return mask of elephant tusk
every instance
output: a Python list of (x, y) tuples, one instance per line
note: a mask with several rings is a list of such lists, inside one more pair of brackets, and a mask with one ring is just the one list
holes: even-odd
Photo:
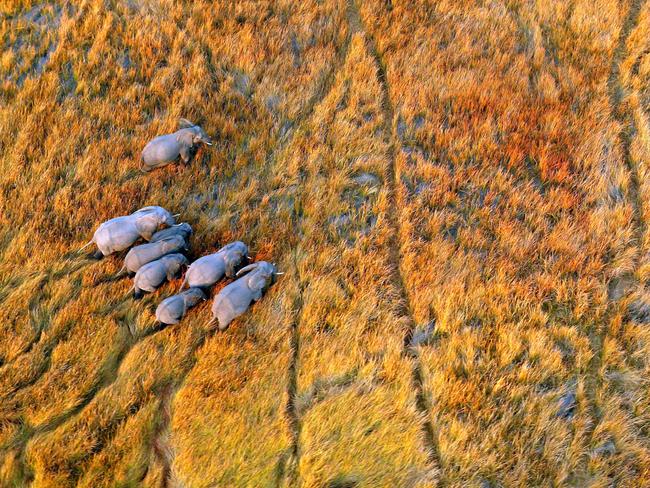
[(128, 298), (133, 290), (135, 290), (135, 283), (134, 285), (130, 287), (125, 296), (125, 298)]
[(180, 216), (181, 215), (179, 212), (178, 214), (174, 214), (173, 217), (176, 218)]
[(277, 272), (275, 273), (276, 277), (278, 275), (282, 275), (286, 273), (284, 272)]
[(79, 252), (87, 247), (92, 244), (93, 244), (94, 241), (92, 239), (91, 241), (87, 243), (83, 246), (80, 248), (78, 252)]
[(258, 267), (258, 263), (254, 263), (247, 266), (246, 266), (238, 271), (237, 272), (234, 276), (238, 277), (247, 272), (257, 268)]
[(205, 144), (209, 146), (212, 146), (214, 144), (210, 142), (206, 142)]

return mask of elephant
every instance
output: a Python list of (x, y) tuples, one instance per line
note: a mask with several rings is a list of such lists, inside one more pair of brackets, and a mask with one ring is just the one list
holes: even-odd
[(96, 259), (127, 249), (140, 239), (150, 240), (155, 232), (161, 227), (175, 225), (175, 216), (160, 206), (149, 206), (138, 210), (130, 215), (113, 218), (101, 224), (95, 232), (91, 241), (82, 247), (80, 251), (89, 245), (95, 243), (98, 249), (93, 256)]
[(212, 140), (201, 127), (185, 119), (180, 119), (179, 130), (171, 134), (157, 136), (146, 145), (142, 152), (140, 169), (144, 172), (148, 172), (153, 169), (165, 166), (175, 161), (180, 157), (183, 162), (187, 165), (191, 162), (202, 143), (211, 146)]
[(185, 315), (188, 310), (199, 303), (200, 301), (207, 300), (205, 293), (199, 288), (190, 288), (180, 293), (169, 297), (162, 301), (158, 306), (155, 313), (156, 319), (163, 324), (170, 325), (178, 323)]
[(126, 269), (128, 273), (135, 273), (144, 265), (150, 262), (157, 260), (166, 255), (182, 251), (187, 250), (187, 244), (185, 240), (182, 236), (177, 235), (165, 238), (155, 242), (151, 242), (134, 247), (126, 255), (123, 269)]
[[(215, 297), (212, 306), (213, 317), (208, 326), (218, 320), (220, 330), (225, 330), (233, 320), (243, 314), (250, 306), (253, 301), (258, 301), (266, 290), (275, 280), (275, 276), (283, 273), (276, 272), (275, 265), (264, 261), (260, 261), (249, 265), (238, 271), (236, 276), (240, 278), (223, 288)], [(252, 271), (241, 278), (240, 276), (250, 271)]]
[(181, 289), (187, 284), (190, 287), (194, 287), (209, 288), (223, 278), (224, 274), (230, 278), (234, 278), (237, 269), (247, 257), (248, 249), (246, 245), (240, 241), (235, 241), (224, 246), (216, 253), (200, 257), (189, 266), (182, 284)]
[(134, 277), (133, 296), (136, 300), (142, 298), (145, 292), (153, 292), (166, 281), (178, 278), (182, 275), (183, 266), (187, 266), (188, 262), (186, 257), (179, 253), (175, 253), (166, 255), (159, 259), (145, 264), (139, 268)]
[(191, 226), (187, 223), (180, 223), (159, 231), (153, 234), (152, 239), (151, 237), (150, 242), (155, 242), (171, 236), (178, 235), (182, 236), (188, 243), (190, 237), (193, 233)]

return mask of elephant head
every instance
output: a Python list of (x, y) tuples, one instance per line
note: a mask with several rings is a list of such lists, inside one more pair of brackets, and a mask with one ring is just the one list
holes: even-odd
[(185, 304), (188, 309), (195, 306), (202, 301), (207, 300), (207, 297), (204, 291), (199, 288), (189, 288), (189, 289), (181, 293), (183, 297)]
[(259, 300), (266, 289), (275, 282), (276, 275), (283, 274), (277, 272), (274, 264), (264, 261), (253, 263), (243, 268), (236, 273), (236, 276), (239, 277), (246, 273), (250, 273), (245, 278), (246, 284), (250, 291), (252, 292), (254, 300)]
[(162, 257), (161, 260), (165, 266), (167, 273), (167, 280), (171, 281), (171, 280), (179, 278), (182, 274), (183, 267), (188, 266), (189, 262), (187, 258), (183, 255), (179, 253), (174, 253)]
[(134, 219), (136, 228), (141, 236), (146, 240), (150, 240), (155, 232), (162, 227), (176, 225), (175, 216), (163, 208), (156, 206), (148, 206), (150, 207), (145, 207), (133, 213), (132, 216)]
[(199, 126), (194, 124), (187, 119), (181, 118), (178, 125), (183, 129), (179, 135), (179, 140), (181, 140), (189, 146), (195, 146), (201, 143), (211, 146), (213, 143), (211, 139), (203, 129)]
[(159, 231), (154, 234), (149, 242), (155, 242), (166, 238), (171, 236), (178, 235), (182, 236), (188, 242), (190, 237), (193, 233), (191, 226), (187, 223), (182, 223), (173, 225), (168, 228)]
[(248, 248), (242, 241), (235, 241), (221, 248), (217, 253), (223, 253), (223, 257), (226, 271), (226, 276), (229, 278), (235, 278), (237, 269), (247, 260), (248, 254)]

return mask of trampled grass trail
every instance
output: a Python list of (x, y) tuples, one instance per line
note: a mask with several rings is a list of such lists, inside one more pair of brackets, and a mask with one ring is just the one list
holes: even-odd
[(400, 223), (397, 212), (398, 201), (397, 196), (397, 189), (396, 152), (395, 131), (394, 126), (396, 122), (385, 66), (379, 54), (374, 40), (365, 29), (357, 6), (354, 0), (348, 0), (348, 19), (352, 30), (361, 32), (365, 39), (368, 51), (372, 54), (378, 78), (381, 84), (381, 105), (384, 111), (384, 117), (383, 136), (388, 148), (386, 157), (388, 162), (384, 176), (388, 192), (388, 218), (392, 233), (389, 242), (389, 254), (391, 263), (392, 279), (398, 292), (398, 301), (397, 308), (401, 316), (405, 319), (407, 331), (404, 338), (404, 346), (405, 354), (413, 358), (412, 385), (422, 424), (422, 436), (425, 448), (429, 454), (429, 462), (432, 470), (437, 471), (441, 466), (436, 430), (429, 417), (429, 405), (423, 386), (422, 368), (416, 350), (411, 348), (413, 336), (416, 330), (417, 325), (411, 313), (411, 306), (402, 270), (401, 256)]

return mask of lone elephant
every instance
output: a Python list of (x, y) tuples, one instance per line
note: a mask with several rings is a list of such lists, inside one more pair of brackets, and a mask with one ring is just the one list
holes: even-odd
[(141, 154), (141, 171), (148, 172), (153, 169), (162, 167), (174, 162), (180, 158), (185, 164), (189, 164), (193, 159), (202, 143), (211, 147), (212, 141), (202, 128), (185, 119), (180, 119), (180, 129), (172, 134), (157, 136), (146, 145)]

